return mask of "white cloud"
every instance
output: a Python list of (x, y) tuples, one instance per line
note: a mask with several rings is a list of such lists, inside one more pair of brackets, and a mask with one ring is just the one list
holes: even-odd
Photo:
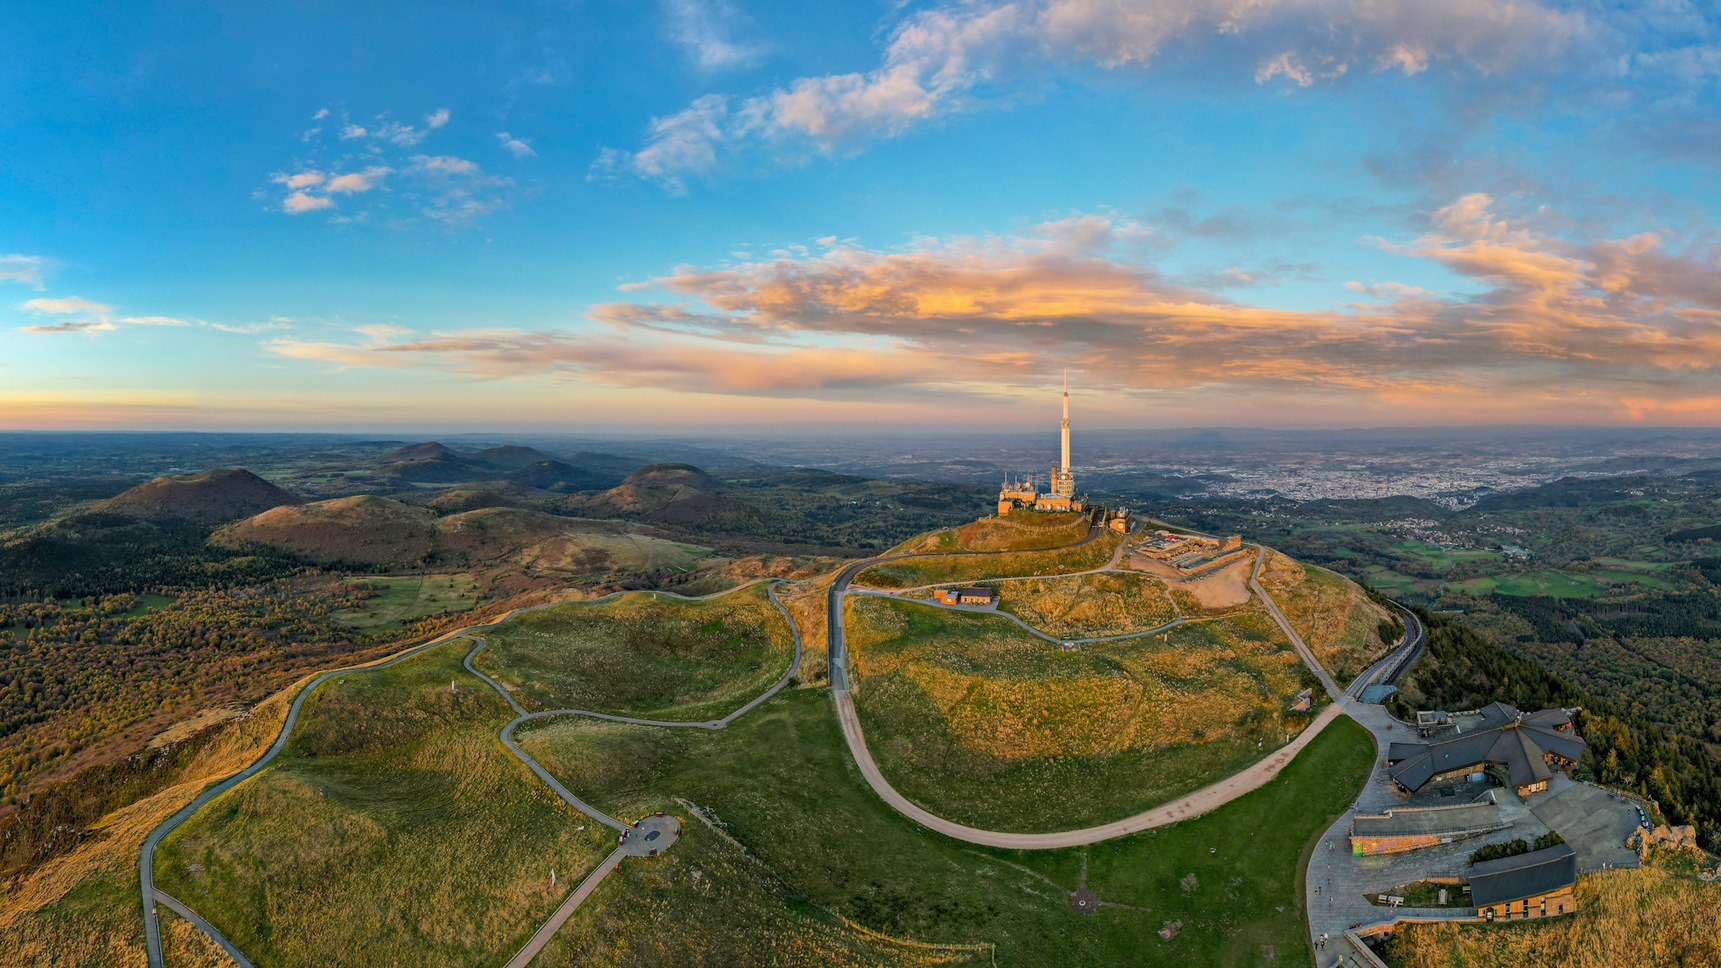
[(437, 156), (417, 155), (411, 159), (415, 170), (450, 175), (461, 175), (474, 174), (480, 171), (480, 167), (474, 162), (454, 156)]
[(41, 289), (47, 260), (39, 256), (29, 256), (18, 254), (0, 255), (0, 283), (17, 283)]
[(521, 158), (535, 156), (536, 153), (528, 140), (512, 136), (507, 132), (497, 132), (497, 138), (502, 148), (508, 151), (517, 158)]
[(152, 315), (150, 316), (143, 316), (121, 317), (118, 322), (135, 325), (178, 327), (190, 326), (199, 321), (167, 316)]
[[(452, 111), (440, 107), (424, 115), (422, 126), (406, 125), (385, 112), (359, 124), (343, 117), (335, 128), (343, 145), (331, 152), (327, 135), (313, 141), (312, 155), (272, 175), (270, 181), (282, 189), (262, 196), (277, 198), (281, 212), (292, 216), (324, 211), (330, 224), (351, 224), (375, 221), (404, 226), (423, 216), (445, 222), (464, 222), (505, 205), (514, 182), (485, 173), (477, 162), (449, 154), (418, 153), (411, 151), (436, 131), (451, 124)], [(529, 157), (535, 153), (529, 140), (499, 131), (498, 144), (516, 157)], [(333, 160), (312, 161), (327, 151)]]
[(314, 113), (311, 117), (312, 120), (322, 120), (327, 118), (330, 112), (327, 108), (323, 108)]
[(684, 177), (710, 171), (721, 149), (752, 144), (804, 144), (820, 152), (838, 152), (964, 110), (974, 103), (1008, 93), (1036, 74), (1069, 63), (1141, 70), (1172, 53), (1205, 69), (1306, 86), (1345, 77), (1354, 67), (1416, 75), (1441, 62), (1485, 76), (1552, 60), (1589, 28), (1585, 16), (1529, 2), (1502, 4), (1489, 0), (1078, 0), (949, 0), (910, 15), (890, 34), (879, 64), (866, 71), (804, 77), (735, 105), (721, 95), (705, 95), (682, 111), (653, 120), (642, 147), (631, 153), (610, 150), (601, 154), (596, 173), (628, 173), (681, 189)]
[(333, 176), (327, 181), (326, 190), (329, 194), (342, 193), (354, 193), (368, 191), (379, 186), (385, 177), (392, 173), (392, 169), (385, 166), (373, 166), (362, 171)]
[(757, 47), (735, 41), (733, 35), (738, 13), (728, 0), (661, 0), (671, 40), (685, 49), (696, 64), (703, 69), (718, 69), (748, 65), (758, 59), (759, 51)]
[(92, 314), (104, 314), (112, 311), (114, 307), (80, 297), (62, 297), (60, 298), (39, 298), (28, 300), (22, 304), (22, 308), (33, 313), (58, 315), (83, 313)]
[(272, 179), (275, 183), (283, 185), (291, 191), (318, 185), (324, 181), (326, 177), (325, 172), (314, 170), (306, 170), (290, 174), (277, 174)]
[(685, 190), (684, 175), (706, 173), (716, 164), (718, 146), (728, 138), (729, 107), (727, 99), (719, 95), (705, 95), (677, 114), (654, 119), (651, 124), (646, 146), (631, 154), (610, 149), (603, 150), (594, 168), (594, 175), (631, 174), (661, 183), (677, 192)]
[(368, 324), (353, 327), (353, 331), (374, 340), (383, 341), (410, 334), (413, 330), (393, 324)]
[(288, 195), (282, 202), (282, 210), (287, 213), (295, 215), (313, 211), (334, 208), (335, 204), (331, 198), (311, 195), (304, 191), (297, 191)]

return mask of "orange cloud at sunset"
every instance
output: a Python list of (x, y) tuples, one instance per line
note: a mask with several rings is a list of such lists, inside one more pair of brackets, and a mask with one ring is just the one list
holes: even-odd
[(340, 366), (442, 371), (489, 379), (536, 377), (675, 392), (862, 402), (881, 393), (959, 408), (1016, 396), (1068, 365), (1086, 388), (1106, 392), (1116, 408), (1148, 406), (1159, 419), (1268, 419), (1299, 413), (1318, 420), (1547, 420), (1629, 420), (1651, 412), (1676, 420), (1721, 417), (1703, 402), (1721, 356), (1721, 293), (1712, 256), (1674, 250), (1656, 233), (1580, 243), (1501, 216), (1490, 196), (1473, 193), (1437, 210), (1421, 237), (1383, 246), (1408, 258), (1433, 261), (1481, 288), (1442, 294), (1392, 283), (1348, 286), (1369, 298), (1323, 310), (1289, 310), (1244, 304), (1162, 275), (1146, 257), (1152, 228), (1119, 216), (1082, 215), (1036, 226), (1017, 235), (933, 239), (902, 250), (882, 251), (846, 244), (713, 268), (686, 267), (627, 290), (665, 292), (671, 300), (605, 303), (589, 309), (595, 331), (473, 330), (419, 338), (373, 338), (357, 343), (279, 339), (265, 344), (273, 355)]

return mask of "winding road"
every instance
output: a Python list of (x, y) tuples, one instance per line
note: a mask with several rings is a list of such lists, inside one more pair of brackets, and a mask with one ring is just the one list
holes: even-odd
[[(1255, 544), (1256, 561), (1248, 584), (1332, 700), (1293, 741), (1235, 774), (1178, 799), (1112, 823), (1075, 830), (1032, 834), (981, 830), (941, 818), (908, 800), (884, 778), (867, 746), (849, 686), (842, 601), (848, 594), (871, 594), (848, 586), (860, 572), (881, 562), (938, 555), (924, 554), (881, 556), (852, 563), (839, 573), (830, 590), (828, 604), (828, 641), (831, 690), (839, 722), (852, 755), (869, 786), (894, 809), (930, 830), (970, 843), (1012, 849), (1052, 849), (1086, 845), (1170, 824), (1206, 813), (1268, 783), (1331, 722), (1344, 712), (1345, 691), (1339, 688), (1258, 580), (1265, 558), (1265, 549)], [(1121, 544), (1108, 566), (1072, 575), (1114, 570), (1126, 547)], [(1399, 650), (1416, 646), (1410, 641)]]
[[(589, 873), (508, 964), (509, 968), (525, 967), (624, 857), (648, 855), (647, 838), (659, 851), (675, 840), (680, 824), (672, 818), (648, 818), (635, 826), (611, 817), (575, 795), (515, 743), (513, 733), (520, 725), (541, 718), (567, 715), (664, 728), (722, 729), (782, 690), (800, 669), (803, 645), (794, 617), (775, 595), (780, 579), (759, 579), (713, 595), (692, 597), (656, 592), (686, 601), (703, 601), (731, 594), (766, 580), (768, 598), (787, 617), (795, 649), (789, 669), (763, 693), (720, 719), (694, 722), (643, 719), (580, 709), (526, 711), (502, 685), (473, 666), (473, 658), (487, 646), (480, 632), (494, 628), (522, 613), (571, 603), (558, 602), (512, 610), (495, 620), (454, 631), (375, 662), (338, 669), (315, 676), (295, 696), (276, 740), (255, 763), (213, 784), (148, 834), (140, 852), (139, 869), (149, 967), (163, 968), (157, 904), (165, 904), (208, 935), (243, 968), (252, 968), (245, 955), (216, 929), (187, 906), (156, 888), (153, 879), (154, 854), (162, 839), (210, 801), (261, 771), (285, 748), (305, 701), (319, 685), (336, 676), (382, 669), (458, 638), (475, 643), (462, 662), (466, 669), (501, 695), (516, 715), (500, 730), (499, 738), (509, 752), (574, 809), (620, 832), (617, 849)], [(848, 748), (867, 783), (891, 808), (931, 830), (972, 844), (1015, 849), (1051, 849), (1086, 845), (1163, 826), (1204, 814), (1268, 783), (1339, 714), (1359, 712), (1352, 694), (1383, 673), (1401, 674), (1422, 646), (1422, 624), (1408, 611), (1406, 642), (1358, 677), (1349, 690), (1338, 687), (1259, 581), (1266, 550), (1255, 544), (1256, 562), (1248, 584), (1332, 700), (1294, 740), (1235, 774), (1178, 799), (1112, 823), (1070, 831), (1028, 834), (981, 830), (940, 818), (903, 797), (883, 776), (868, 749), (851, 695), (847, 671), (843, 602), (850, 593), (901, 597), (894, 592), (849, 588), (856, 575), (877, 564), (915, 558), (945, 557), (947, 552), (889, 554), (852, 562), (839, 572), (828, 594), (828, 652), (831, 695)], [(1010, 615), (1002, 613), (1028, 631), (1049, 641), (1100, 642), (1159, 634), (1192, 620), (1182, 618), (1145, 632), (1075, 640), (1057, 639)], [(1123, 542), (1103, 567), (1038, 577), (1068, 577), (1116, 570), (1128, 544)], [(1108, 533), (1096, 525), (1083, 540), (1045, 552), (1079, 548)], [(623, 592), (584, 603), (606, 602)], [(1015, 552), (968, 552), (977, 556)]]
[(767, 597), (787, 618), (793, 641), (793, 657), (789, 668), (770, 688), (720, 720), (701, 722), (647, 720), (581, 710), (553, 710), (530, 713), (520, 706), (504, 687), (472, 666), (472, 657), (485, 646), (481, 637), (472, 633), (495, 628), (523, 613), (570, 604), (596, 605), (626, 594), (621, 592), (582, 602), (554, 602), (511, 610), (493, 621), (455, 630), (381, 660), (324, 672), (309, 680), (295, 696), (275, 742), (251, 765), (212, 784), (147, 835), (138, 856), (148, 968), (164, 968), (157, 903), (165, 904), (211, 938), (242, 968), (252, 968), (252, 964), (230, 940), (187, 906), (154, 886), (154, 853), (162, 840), (210, 801), (260, 772), (284, 749), (306, 700), (319, 686), (336, 676), (384, 669), (433, 648), (461, 638), (477, 643), (462, 662), (466, 669), (496, 690), (517, 714), (499, 733), (505, 747), (574, 809), (622, 833), (620, 847), (586, 877), (521, 951), (508, 962), (509, 968), (522, 968), (624, 856), (648, 856), (648, 850), (663, 850), (674, 841), (674, 834), (645, 848), (642, 835), (656, 826), (650, 817), (638, 827), (621, 822), (577, 798), (536, 761), (517, 746), (511, 736), (515, 728), (525, 721), (556, 715), (576, 715), (634, 724), (669, 727), (721, 729), (782, 690), (800, 668), (803, 645), (794, 617), (775, 595), (780, 579), (756, 579), (730, 589), (702, 596), (684, 596), (665, 591), (652, 592), (690, 602), (706, 601), (738, 592), (761, 582), (768, 582)]

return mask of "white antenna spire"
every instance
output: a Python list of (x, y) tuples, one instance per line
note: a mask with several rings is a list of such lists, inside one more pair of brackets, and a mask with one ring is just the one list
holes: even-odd
[(1067, 367), (1064, 372), (1063, 415), (1061, 426), (1061, 470), (1066, 475), (1070, 473), (1070, 447), (1069, 398), (1067, 372)]

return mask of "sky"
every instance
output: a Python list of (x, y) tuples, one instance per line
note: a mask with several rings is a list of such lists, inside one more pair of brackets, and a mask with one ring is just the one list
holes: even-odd
[(1721, 14), (1712, 3), (1392, 0), (698, 0), (221, 4), (11, 1), (0, 15), (0, 429), (783, 431), (1026, 427), (1050, 419), (1067, 369), (1078, 422), (1090, 426), (1721, 425)]

